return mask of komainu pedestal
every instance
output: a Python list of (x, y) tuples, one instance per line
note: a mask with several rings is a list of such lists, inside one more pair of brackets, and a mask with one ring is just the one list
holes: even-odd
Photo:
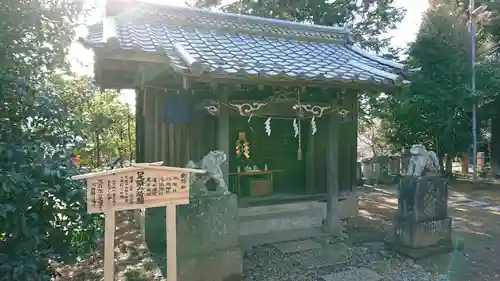
[(400, 181), (398, 187), (398, 210), (393, 223), (394, 227), (392, 237), (388, 242), (390, 248), (398, 252), (409, 256), (413, 258), (421, 258), (426, 256), (448, 252), (452, 250), (451, 229), (451, 219), (447, 214), (448, 187), (444, 179), (438, 176), (425, 176), (421, 177), (411, 176), (405, 176)]
[[(178, 281), (217, 281), (242, 280), (242, 252), (239, 246), (238, 235), (238, 218), (237, 199), (235, 195), (219, 195), (221, 196), (190, 198), (190, 204), (177, 207), (177, 239)], [(165, 208), (152, 208), (147, 210), (146, 217), (146, 240), (149, 249), (160, 266), (165, 265)]]
[[(237, 196), (228, 192), (220, 165), (228, 159), (223, 151), (214, 150), (209, 152), (199, 162), (189, 161), (187, 167), (196, 167), (207, 172), (190, 178), (190, 195), (189, 204), (178, 207), (177, 212), (177, 271), (178, 281), (224, 281), (243, 280), (243, 268), (242, 251), (239, 246), (238, 233), (239, 226)], [(145, 221), (145, 231), (146, 241), (149, 249), (159, 264), (164, 266), (165, 248), (165, 208), (152, 208), (147, 210)], [(211, 191), (205, 186), (211, 179), (216, 185), (216, 190)]]

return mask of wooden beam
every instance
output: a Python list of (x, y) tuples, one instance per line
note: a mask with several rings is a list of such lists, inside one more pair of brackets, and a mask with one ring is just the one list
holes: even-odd
[(133, 72), (138, 72), (139, 70), (138, 71), (139, 66), (146, 63), (137, 62), (133, 61), (129, 61), (110, 59), (96, 59), (96, 67), (98, 64), (100, 72), (101, 71), (117, 71), (124, 72), (122, 71)]
[[(294, 109), (294, 106), (298, 106), (298, 101), (294, 100), (286, 101), (277, 101), (279, 102), (271, 101), (245, 100), (233, 100), (228, 103), (233, 109), (232, 111), (236, 113), (236, 115), (241, 115), (241, 112), (246, 109), (249, 109), (249, 105), (256, 104), (265, 104), (257, 110), (251, 113), (258, 115), (283, 116), (292, 117), (296, 117), (298, 113), (298, 109)], [(316, 114), (322, 116), (333, 109), (335, 107), (333, 105), (324, 103), (317, 103), (301, 102), (302, 110), (304, 117), (311, 117)]]
[(103, 48), (96, 48), (92, 48), (97, 57), (104, 59), (109, 59), (127, 61), (143, 62), (158, 63), (168, 63), (169, 59), (166, 55), (153, 52), (136, 51), (114, 50), (110, 50)]
[[(297, 117), (299, 111), (293, 107), (299, 105), (296, 100), (279, 101), (245, 100), (236, 100), (228, 101), (220, 100), (204, 99), (195, 107), (199, 110), (203, 110), (210, 114), (214, 114), (207, 109), (206, 106), (214, 106), (218, 107), (218, 115), (241, 116), (250, 116), (251, 114), (263, 116), (276, 116), (293, 118)], [(334, 110), (336, 115), (343, 115), (340, 113), (345, 109), (335, 106), (334, 104), (322, 103), (301, 102), (303, 118), (312, 117), (320, 118), (329, 114)]]
[(339, 139), (339, 124), (335, 116), (331, 114), (329, 121), (326, 154), (326, 181), (328, 198), (327, 199), (327, 215), (326, 222), (324, 226), (324, 230), (329, 233), (335, 235), (340, 235), (342, 232), (342, 224), (340, 220), (339, 203)]
[(185, 74), (186, 75), (192, 77), (193, 81), (200, 82), (210, 83), (210, 81), (216, 81), (220, 83), (238, 85), (259, 85), (285, 87), (309, 87), (347, 89), (386, 92), (398, 91), (398, 89), (406, 87), (406, 85), (384, 84), (378, 84), (369, 82), (351, 81), (337, 80), (339, 81), (324, 81), (320, 80), (316, 81), (311, 80), (281, 79), (270, 77), (238, 76), (204, 74), (200, 76)]

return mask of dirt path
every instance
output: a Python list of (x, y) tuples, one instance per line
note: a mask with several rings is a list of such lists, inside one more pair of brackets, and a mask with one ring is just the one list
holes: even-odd
[[(450, 201), (449, 214), (453, 219), (454, 240), (464, 241), (464, 248), (453, 253), (439, 257), (429, 258), (417, 262), (429, 271), (444, 274), (448, 273), (449, 280), (458, 281), (495, 281), (500, 280), (500, 268), (498, 264), (500, 260), (500, 213), (488, 210), (483, 207), (465, 207), (459, 202), (470, 201), (483, 201), (489, 203), (491, 207), (500, 205), (500, 185), (491, 185), (486, 189), (473, 188), (470, 183), (455, 182), (450, 193)], [(362, 241), (380, 241), (391, 228), (391, 220), (397, 208), (397, 202), (394, 187), (381, 190), (372, 190), (361, 193), (360, 208), (360, 217), (352, 221), (348, 226), (353, 237), (350, 239), (358, 239)]]
[[(143, 241), (139, 226), (133, 220), (133, 214), (126, 211), (124, 212), (118, 212), (116, 216), (115, 249), (115, 280), (120, 281), (163, 281), (161, 272), (155, 262), (151, 259), (145, 243)], [(103, 277), (103, 241), (99, 241), (95, 252), (90, 258), (72, 265), (62, 266), (57, 271), (63, 275), (55, 281), (71, 280), (74, 281), (100, 281)]]

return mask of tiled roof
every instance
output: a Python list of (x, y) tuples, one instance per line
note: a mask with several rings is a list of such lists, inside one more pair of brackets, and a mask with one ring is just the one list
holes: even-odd
[(110, 46), (113, 41), (115, 46), (124, 50), (151, 52), (167, 56), (174, 70), (186, 75), (197, 75), (206, 74), (220, 77), (249, 76), (272, 77), (282, 79), (326, 81), (353, 81), (386, 84), (402, 84), (409, 83), (402, 78), (408, 70), (405, 65), (393, 62), (364, 52), (353, 47), (349, 40), (349, 31), (345, 29), (303, 24), (187, 8), (176, 7), (143, 5), (132, 13), (107, 19), (102, 23), (89, 27), (89, 36), (84, 40), (86, 45), (96, 48)]

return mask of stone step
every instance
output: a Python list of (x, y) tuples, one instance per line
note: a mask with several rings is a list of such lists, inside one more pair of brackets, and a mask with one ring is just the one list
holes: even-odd
[(302, 229), (289, 231), (275, 232), (267, 233), (263, 234), (249, 235), (240, 235), (239, 238), (240, 247), (243, 249), (249, 249), (257, 245), (268, 244), (286, 241), (290, 241), (304, 239), (314, 237), (329, 236), (325, 233), (319, 228), (312, 228), (310, 229)]
[(304, 229), (318, 228), (322, 226), (325, 214), (322, 208), (309, 208), (307, 209), (268, 213), (261, 213), (249, 216), (239, 216), (239, 236), (248, 235), (253, 235), (264, 234), (274, 232), (281, 232)]
[(261, 206), (257, 206), (244, 208), (238, 208), (238, 214), (240, 218), (245, 217), (250, 217), (258, 215), (273, 214), (288, 212), (300, 211), (319, 208), (326, 211), (326, 202), (310, 201), (308, 202), (300, 202), (281, 204)]

